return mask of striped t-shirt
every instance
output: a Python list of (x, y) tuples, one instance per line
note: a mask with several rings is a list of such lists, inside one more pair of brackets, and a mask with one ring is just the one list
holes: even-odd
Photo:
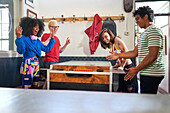
[(142, 61), (149, 52), (149, 47), (152, 46), (158, 46), (160, 47), (159, 54), (158, 58), (150, 65), (142, 70), (140, 72), (141, 75), (154, 76), (164, 76), (165, 74), (165, 69), (162, 57), (163, 55), (163, 45), (164, 39), (162, 31), (160, 29), (154, 25), (150, 25), (140, 36), (139, 38), (138, 49), (138, 53), (139, 63), (143, 62)]

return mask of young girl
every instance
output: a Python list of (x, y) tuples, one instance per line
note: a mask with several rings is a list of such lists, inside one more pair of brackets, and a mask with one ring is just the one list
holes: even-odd
[[(107, 28), (105, 28), (100, 32), (99, 36), (99, 40), (102, 47), (103, 48), (105, 49), (108, 48), (112, 50), (111, 52), (113, 52), (113, 46), (115, 51), (116, 52), (120, 53), (124, 52), (128, 51), (128, 50), (125, 44), (120, 38), (121, 37), (115, 37), (111, 30)], [(120, 92), (130, 92), (137, 93), (138, 91), (138, 87), (136, 75), (132, 80), (126, 81), (124, 81), (124, 78), (125, 74), (119, 74), (119, 86), (117, 91)], [(121, 58), (117, 60), (115, 65), (112, 67), (116, 68), (115, 67), (119, 69), (117, 70), (125, 70), (125, 68), (129, 68), (134, 67), (134, 66), (131, 60), (129, 59), (123, 59)]]
[(44, 30), (44, 24), (41, 20), (37, 19), (33, 19), (28, 17), (23, 17), (25, 18), (21, 18), (21, 20), (20, 25), (16, 27), (15, 31), (17, 39), (15, 41), (17, 47), (17, 51), (19, 54), (23, 54), (23, 59), (20, 70), (20, 73), (22, 77), (22, 87), (26, 89), (35, 88), (37, 88), (39, 80), (39, 73), (40, 75), (39, 68), (39, 64), (38, 57), (41, 57), (41, 50), (45, 52), (49, 52), (53, 46), (55, 42), (55, 41), (52, 37), (50, 40), (49, 44), (46, 46), (44, 46), (38, 38), (39, 37), (41, 36)]

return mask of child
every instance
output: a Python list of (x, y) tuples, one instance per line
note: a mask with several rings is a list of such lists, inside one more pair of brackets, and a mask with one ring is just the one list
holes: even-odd
[(39, 37), (41, 36), (44, 30), (44, 23), (39, 19), (33, 19), (29, 17), (23, 17), (22, 19), (21, 17), (20, 25), (16, 27), (15, 31), (17, 39), (15, 41), (17, 47), (17, 51), (19, 54), (23, 54), (23, 59), (20, 70), (20, 73), (22, 77), (22, 87), (26, 89), (35, 88), (39, 87), (38, 86), (39, 78), (39, 64), (38, 57), (41, 57), (41, 50), (45, 52), (49, 52), (53, 46), (55, 42), (54, 38), (51, 38), (48, 45), (46, 46), (44, 46), (38, 38)]
[[(57, 21), (55, 20), (50, 20), (48, 24), (48, 27), (50, 31), (50, 33), (47, 33), (43, 34), (42, 38), (41, 39), (42, 43), (45, 45), (47, 45), (49, 42), (50, 37), (53, 37), (55, 39), (55, 43), (53, 47), (50, 51), (51, 52), (46, 53), (44, 59), (44, 64), (43, 62), (44, 68), (50, 68), (50, 65), (58, 63), (59, 59), (59, 54), (63, 52), (68, 45), (69, 43), (70, 45), (70, 41), (69, 36), (66, 40), (65, 44), (61, 47), (60, 48), (61, 44), (60, 46), (60, 41), (56, 35), (57, 31), (58, 31), (59, 25)], [(45, 83), (43, 87), (43, 89), (44, 89), (48, 88), (46, 87), (47, 85), (47, 81), (45, 81)]]
[[(128, 51), (128, 50), (125, 44), (118, 36), (116, 38), (110, 29), (106, 28), (105, 28), (100, 32), (99, 36), (99, 40), (101, 45), (103, 49), (109, 48), (113, 50), (112, 46), (113, 47), (114, 45), (115, 51), (117, 51), (119, 53), (125, 52)], [(117, 91), (120, 92), (127, 92), (132, 93), (130, 92), (137, 93), (138, 91), (137, 77), (135, 77), (131, 80), (127, 81), (124, 81), (124, 78), (125, 74), (119, 74), (119, 86)], [(134, 66), (131, 60), (129, 59), (123, 59), (121, 58), (116, 61), (116, 65), (112, 67), (117, 67), (119, 71), (120, 70), (125, 70), (125, 68), (129, 68), (134, 67)], [(111, 52), (113, 52), (112, 50)]]
[(50, 37), (54, 37), (55, 41), (55, 43), (53, 47), (50, 51), (51, 52), (46, 53), (44, 59), (44, 64), (43, 62), (44, 68), (50, 68), (50, 65), (53, 64), (58, 63), (59, 59), (59, 54), (63, 52), (68, 45), (69, 43), (70, 45), (70, 41), (69, 37), (67, 38), (65, 43), (64, 46), (60, 47), (61, 45), (60, 46), (60, 41), (56, 35), (57, 31), (58, 31), (59, 25), (57, 21), (55, 20), (50, 20), (48, 24), (48, 27), (50, 31), (50, 33), (47, 33), (43, 34), (42, 39), (41, 37), (41, 42), (45, 45), (47, 45), (49, 41)]

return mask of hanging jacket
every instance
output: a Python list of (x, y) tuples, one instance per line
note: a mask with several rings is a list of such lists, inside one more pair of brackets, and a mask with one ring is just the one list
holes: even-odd
[(91, 54), (95, 54), (94, 53), (96, 50), (99, 44), (99, 38), (98, 38), (100, 33), (102, 29), (102, 19), (97, 13), (94, 17), (93, 22), (91, 26), (85, 30), (85, 33), (88, 35), (89, 39), (89, 45)]
[(115, 24), (114, 20), (112, 20), (108, 18), (107, 19), (103, 21), (102, 29), (106, 28), (110, 29), (115, 36), (117, 36), (116, 27), (116, 22)]

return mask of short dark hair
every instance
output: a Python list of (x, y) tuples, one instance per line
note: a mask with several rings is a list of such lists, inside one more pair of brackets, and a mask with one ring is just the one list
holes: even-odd
[(140, 15), (142, 19), (147, 13), (149, 21), (153, 22), (154, 15), (154, 11), (148, 6), (142, 6), (144, 7), (139, 7), (138, 9), (133, 12), (133, 16), (135, 17), (136, 15)]
[[(114, 42), (115, 36), (110, 29), (106, 28), (105, 28), (100, 32), (99, 36), (99, 40), (102, 48), (107, 49), (105, 48), (110, 48), (111, 47), (110, 44), (111, 46)], [(102, 36), (106, 31), (110, 36), (110, 43), (108, 44), (103, 41), (104, 38)]]
[(37, 26), (38, 24), (39, 26), (39, 30), (36, 36), (39, 37), (41, 36), (44, 30), (44, 26), (45, 26), (43, 22), (39, 19), (36, 19), (28, 17), (23, 17), (23, 19), (22, 17), (19, 25), (22, 27), (23, 30), (22, 35), (24, 36), (28, 36), (32, 35), (32, 31), (33, 27)]

